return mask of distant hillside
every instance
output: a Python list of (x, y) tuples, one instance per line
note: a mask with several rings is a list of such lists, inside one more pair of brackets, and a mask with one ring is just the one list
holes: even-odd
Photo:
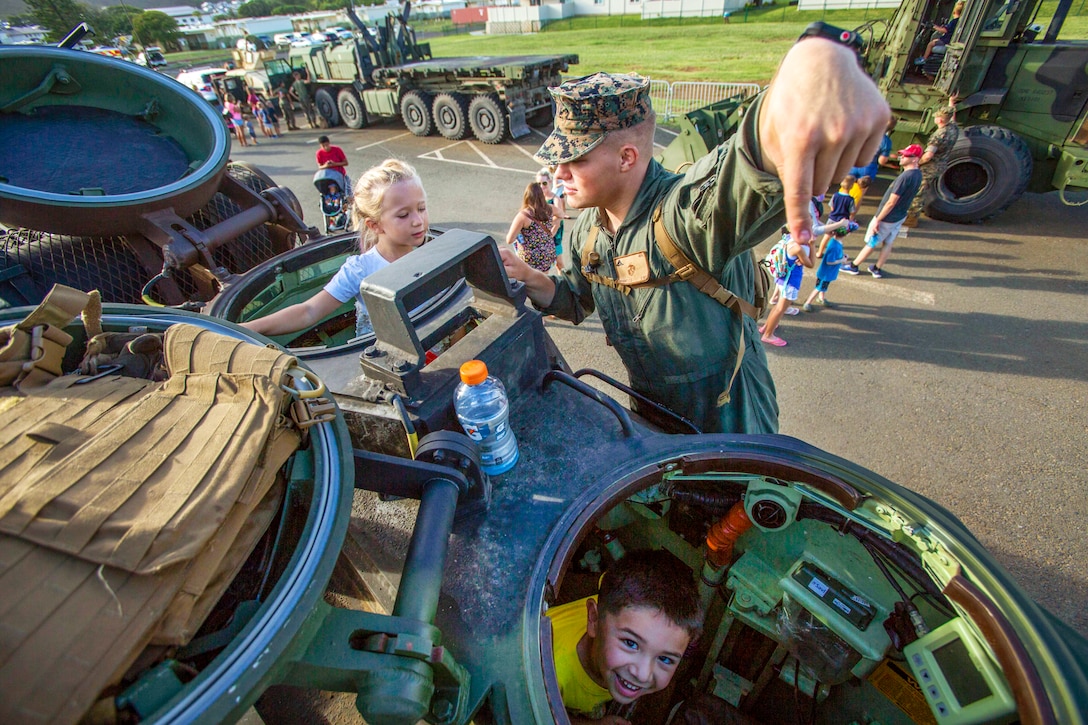
[[(150, 9), (183, 5), (188, 4), (183, 0), (125, 0), (125, 5), (145, 9)], [(26, 5), (20, 0), (0, 0), (0, 18), (5, 18), (11, 15), (22, 14), (27, 11)], [(121, 4), (119, 0), (80, 0), (89, 5), (103, 7)]]

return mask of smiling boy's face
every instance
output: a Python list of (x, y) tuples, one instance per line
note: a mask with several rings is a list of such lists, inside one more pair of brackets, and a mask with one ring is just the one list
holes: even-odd
[(608, 690), (613, 699), (622, 704), (629, 703), (644, 695), (664, 689), (670, 682), (690, 641), (690, 635), (686, 630), (673, 622), (660, 610), (653, 607), (625, 607), (618, 612), (599, 614), (596, 602), (591, 599), (587, 601), (588, 614), (587, 635), (579, 645), (579, 656), (586, 671), (595, 682)]

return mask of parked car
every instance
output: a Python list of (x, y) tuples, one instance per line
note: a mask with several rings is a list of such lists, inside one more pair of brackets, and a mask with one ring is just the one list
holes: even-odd
[(196, 91), (206, 100), (214, 105), (218, 105), (220, 101), (214, 87), (217, 79), (225, 75), (226, 71), (221, 68), (196, 68), (178, 74), (175, 80)]
[(273, 40), (275, 45), (280, 48), (285, 48), (292, 45), (294, 42), (303, 38), (305, 34), (294, 32), (287, 33), (281, 33), (273, 35)]
[(168, 63), (160, 47), (155, 46), (151, 46), (146, 48), (137, 55), (136, 63), (140, 65), (152, 68), (157, 68), (166, 67)]

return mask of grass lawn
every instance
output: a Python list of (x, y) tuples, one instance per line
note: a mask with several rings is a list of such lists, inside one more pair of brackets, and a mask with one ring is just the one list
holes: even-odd
[(168, 62), (167, 72), (174, 76), (176, 71), (199, 66), (221, 66), (227, 61), (232, 60), (231, 49), (211, 49), (180, 52), (165, 54)]
[[(877, 17), (890, 17), (891, 10), (796, 11), (796, 7), (777, 5), (750, 9), (745, 20), (742, 10), (727, 25), (719, 18), (690, 18), (643, 21), (636, 16), (585, 16), (552, 23), (543, 32), (526, 35), (460, 35), (429, 39), (434, 57), (578, 53), (581, 63), (570, 71), (578, 75), (597, 71), (634, 72), (665, 81), (768, 82), (778, 63), (809, 22), (821, 20), (850, 29)], [(1074, 7), (1063, 26), (1061, 39), (1088, 39), (1088, 3), (1082, 2), (1080, 7)], [(1037, 20), (1045, 26), (1058, 0), (1046, 0)]]
[[(736, 12), (727, 25), (718, 17), (671, 18), (645, 21), (634, 15), (616, 16), (584, 16), (551, 23), (543, 32), (525, 35), (448, 35), (428, 38), (435, 57), (577, 53), (581, 63), (570, 70), (577, 76), (597, 71), (634, 72), (665, 81), (768, 82), (778, 63), (808, 23), (819, 19), (850, 29), (872, 19), (891, 16), (891, 10), (798, 11), (793, 5), (767, 5)], [(168, 54), (171, 71), (199, 65), (220, 65), (231, 58), (229, 49)], [(1088, 39), (1088, 0), (1081, 0), (1064, 22), (1061, 39)], [(1039, 22), (1045, 25), (1057, 4), (1057, 0), (1045, 0), (1039, 14)], [(421, 21), (416, 30), (435, 30), (441, 24)]]

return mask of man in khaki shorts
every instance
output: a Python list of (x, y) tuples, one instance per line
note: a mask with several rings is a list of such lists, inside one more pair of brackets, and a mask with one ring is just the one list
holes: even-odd
[(919, 161), (923, 154), (921, 145), (913, 144), (898, 153), (901, 173), (889, 187), (867, 229), (866, 236), (866, 245), (851, 263), (842, 265), (843, 271), (855, 275), (860, 274), (859, 266), (876, 249), (883, 246), (877, 264), (868, 266), (868, 270), (874, 278), (884, 278), (884, 266), (890, 256), (893, 244), (903, 226), (908, 214), (908, 210), (921, 189), (923, 181), (922, 173), (919, 169)]

